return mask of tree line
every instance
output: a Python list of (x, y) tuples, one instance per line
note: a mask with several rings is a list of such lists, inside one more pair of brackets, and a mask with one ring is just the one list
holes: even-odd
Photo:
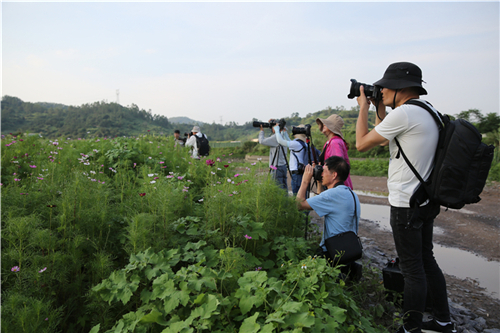
[[(54, 103), (37, 103), (25, 102), (16, 97), (8, 96), (3, 96), (1, 106), (1, 119), (2, 133), (23, 132), (38, 133), (48, 138), (63, 137), (82, 138), (94, 136), (102, 137), (127, 136), (136, 136), (147, 133), (153, 133), (159, 135), (172, 135), (174, 130), (179, 129), (182, 135), (192, 130), (193, 124), (176, 124), (169, 122), (166, 116), (154, 114), (149, 110), (140, 109), (137, 105), (125, 106), (112, 102), (98, 102), (76, 106), (70, 106)], [(293, 127), (303, 123), (312, 125), (313, 142), (318, 147), (322, 147), (325, 140), (324, 136), (320, 133), (316, 122), (316, 118), (326, 118), (333, 114), (341, 115), (345, 123), (343, 130), (345, 140), (349, 143), (352, 153), (357, 156), (355, 149), (355, 128), (358, 115), (358, 107), (353, 107), (348, 111), (342, 106), (332, 107), (328, 106), (322, 110), (309, 113), (303, 118), (296, 112), (285, 118), (290, 135)], [(212, 141), (249, 141), (258, 137), (259, 128), (253, 127), (253, 121), (267, 122), (268, 118), (264, 120), (254, 118), (241, 125), (231, 121), (225, 124), (209, 123), (202, 124), (201, 130)], [(500, 118), (495, 112), (484, 115), (476, 109), (459, 112), (458, 117), (472, 122), (484, 136), (486, 141), (498, 146)], [(375, 112), (369, 111), (369, 127), (373, 128), (376, 116)], [(382, 148), (378, 150), (372, 150), (372, 154), (378, 155), (387, 153), (387, 148)], [(265, 135), (272, 133), (268, 128)]]

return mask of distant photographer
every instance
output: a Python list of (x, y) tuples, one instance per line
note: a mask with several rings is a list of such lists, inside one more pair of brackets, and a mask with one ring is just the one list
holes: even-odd
[[(350, 168), (349, 164), (341, 157), (337, 156), (332, 156), (326, 160), (323, 169), (319, 166), (306, 165), (301, 185), (296, 198), (299, 210), (313, 210), (321, 217), (325, 216), (324, 226), (324, 230), (320, 244), (319, 254), (331, 260), (336, 260), (329, 254), (324, 240), (352, 230), (357, 236), (360, 216), (360, 204), (359, 199), (355, 193), (348, 187), (344, 183), (349, 176)], [(341, 268), (341, 272), (356, 280), (360, 279), (362, 266), (353, 261), (347, 263)], [(313, 175), (316, 180), (320, 180), (323, 186), (326, 186), (327, 190), (320, 193), (319, 195), (306, 199), (306, 194)], [(317, 171), (321, 172), (320, 176)]]
[[(308, 151), (306, 141), (307, 143), (307, 138), (305, 134), (294, 134), (294, 141), (291, 141), (286, 131), (283, 136), (278, 129), (279, 128), (278, 124), (274, 129), (277, 141), (281, 146), (287, 147), (290, 149), (289, 168), (291, 175), (291, 179), (292, 191), (294, 195), (296, 195), (301, 185), (302, 180), (302, 176), (304, 172), (308, 159), (307, 157)], [(299, 128), (305, 128), (305, 125), (301, 124), (302, 125), (296, 126)]]
[[(274, 125), (279, 123), (279, 132), (283, 133), (286, 129), (284, 120), (278, 121), (270, 119), (268, 124), (264, 123), (254, 122), (254, 127), (260, 127), (260, 131), (258, 140), (260, 144), (265, 145), (270, 147), (269, 162), (269, 167), (273, 170), (271, 171), (273, 178), (278, 182), (279, 186), (286, 190), (288, 189), (287, 184), (287, 162), (286, 157), (288, 149), (280, 145), (277, 141), (275, 133)], [(270, 127), (273, 133), (270, 137), (265, 138), (264, 131), (264, 127)]]
[(177, 147), (177, 146), (184, 147), (185, 143), (187, 139), (188, 138), (181, 138), (180, 136), (180, 132), (179, 130), (175, 130), (174, 133), (174, 138), (175, 142), (174, 146)]
[(191, 133), (187, 134), (188, 138), (185, 144), (188, 147), (192, 147), (192, 158), (198, 158), (201, 156), (208, 156), (210, 148), (208, 139), (205, 134), (201, 133), (199, 126), (194, 126)]

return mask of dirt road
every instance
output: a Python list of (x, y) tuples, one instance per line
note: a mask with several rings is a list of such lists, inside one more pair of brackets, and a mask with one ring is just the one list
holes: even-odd
[[(465, 206), (461, 213), (455, 210), (442, 211), (435, 221), (435, 226), (445, 231), (434, 235), (434, 243), (448, 247), (462, 249), (482, 256), (492, 261), (500, 261), (500, 239), (499, 235), (500, 221), (500, 183), (487, 185), (480, 197), (483, 198), (479, 203)], [(454, 302), (463, 305), (477, 315), (485, 318), (489, 327), (500, 328), (500, 299), (484, 295), (484, 290), (471, 280), (462, 280), (446, 274), (449, 298)], [(361, 221), (359, 235), (373, 240), (377, 247), (389, 257), (397, 257), (391, 232), (384, 231), (368, 221)], [(386, 182), (388, 178), (380, 177), (351, 176), (355, 190), (384, 194), (388, 194)], [(384, 205), (389, 205), (387, 198), (382, 198), (360, 195), (361, 203)]]

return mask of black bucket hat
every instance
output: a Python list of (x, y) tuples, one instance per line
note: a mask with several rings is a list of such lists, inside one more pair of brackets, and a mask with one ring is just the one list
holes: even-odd
[(419, 87), (419, 95), (426, 95), (427, 91), (422, 87), (422, 72), (420, 68), (416, 65), (412, 63), (406, 62), (400, 62), (389, 65), (384, 74), (383, 78), (374, 83), (375, 86), (379, 86), (385, 88), (396, 90), (411, 87)]

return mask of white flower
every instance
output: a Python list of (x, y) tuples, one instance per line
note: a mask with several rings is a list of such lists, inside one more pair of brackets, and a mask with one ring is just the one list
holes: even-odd
[(93, 171), (90, 171), (91, 174), (95, 174), (97, 172)]
[(155, 175), (153, 174), (148, 174), (148, 177), (153, 177)]
[(197, 201), (199, 202), (203, 202), (203, 198), (202, 198)]
[(156, 183), (156, 181), (152, 180), (154, 181), (149, 182), (152, 184)]
[(302, 268), (303, 269), (307, 269), (307, 266), (306, 265), (302, 265), (301, 269)]
[(152, 157), (147, 157), (150, 159), (152, 159)]
[(232, 180), (231, 179), (227, 179), (227, 182), (232, 182)]
[(90, 163), (89, 162), (85, 162), (84, 165), (90, 165)]
[(217, 174), (216, 173), (212, 171), (211, 174), (213, 175)]
[(220, 171), (221, 169), (222, 168), (218, 168), (216, 169)]

